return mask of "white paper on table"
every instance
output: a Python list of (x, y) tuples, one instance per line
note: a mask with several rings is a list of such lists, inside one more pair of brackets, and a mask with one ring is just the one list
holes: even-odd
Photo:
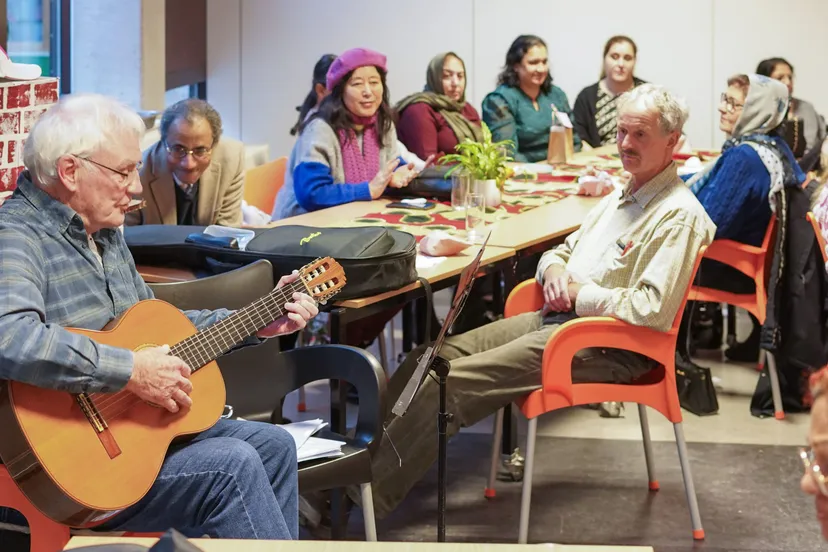
[(444, 261), (448, 257), (434, 257), (418, 254), (416, 257), (415, 268), (419, 270), (431, 268), (435, 266)]
[(294, 439), (298, 451), (307, 444), (312, 435), (329, 424), (321, 419), (314, 419), (279, 426), (288, 432)]
[(339, 456), (343, 455), (341, 447), (347, 443), (342, 441), (311, 437), (297, 450), (298, 461), (300, 462), (312, 459)]

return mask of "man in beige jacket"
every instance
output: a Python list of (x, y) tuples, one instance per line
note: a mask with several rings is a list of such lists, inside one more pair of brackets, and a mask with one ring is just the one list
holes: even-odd
[(126, 225), (157, 224), (241, 226), (244, 170), (244, 146), (238, 141), (221, 137), (222, 129), (221, 120), (216, 110), (205, 101), (197, 99), (185, 99), (171, 106), (163, 113), (160, 127), (161, 139), (144, 152), (140, 177), (143, 190), (142, 197), (146, 202), (144, 209), (128, 214)]

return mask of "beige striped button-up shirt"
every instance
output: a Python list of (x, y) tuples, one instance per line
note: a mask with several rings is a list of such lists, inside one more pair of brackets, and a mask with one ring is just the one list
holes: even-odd
[(609, 316), (634, 324), (665, 332), (671, 327), (691, 278), (694, 264), (700, 247), (711, 243), (715, 232), (715, 226), (695, 196), (677, 175), (676, 165), (673, 163), (631, 195), (625, 190), (617, 190), (604, 198), (586, 217), (579, 230), (569, 236), (562, 245), (545, 253), (539, 263), (536, 278), (541, 283), (546, 270), (553, 265), (561, 265), (572, 274), (575, 280), (584, 283), (577, 296), (575, 310), (579, 316)]

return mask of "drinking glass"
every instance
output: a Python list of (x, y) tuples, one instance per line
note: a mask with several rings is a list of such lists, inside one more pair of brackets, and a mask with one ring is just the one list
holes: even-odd
[(475, 243), (482, 242), (485, 225), (485, 220), (486, 206), (485, 197), (482, 193), (469, 192), (466, 196), (465, 223), (468, 240)]
[(471, 191), (470, 188), (471, 179), (469, 174), (463, 171), (455, 171), (452, 175), (451, 204), (453, 209), (463, 211), (466, 207), (466, 196)]

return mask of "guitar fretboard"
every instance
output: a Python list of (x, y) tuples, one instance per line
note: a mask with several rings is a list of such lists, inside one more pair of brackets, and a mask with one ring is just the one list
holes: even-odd
[(177, 356), (186, 362), (194, 372), (227, 352), (286, 313), (285, 303), (293, 301), (293, 292), (308, 292), (301, 279), (279, 289), (275, 289), (265, 296), (216, 323), (171, 347), (171, 354)]

